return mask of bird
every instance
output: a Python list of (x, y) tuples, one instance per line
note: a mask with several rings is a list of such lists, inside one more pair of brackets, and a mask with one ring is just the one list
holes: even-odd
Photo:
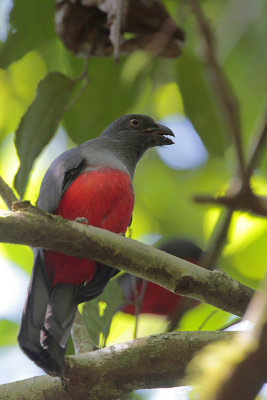
[[(121, 307), (120, 310), (125, 313), (134, 315), (136, 312), (136, 302), (140, 301), (140, 313), (147, 314), (161, 315), (171, 319), (175, 315), (182, 310), (187, 312), (187, 309), (192, 307), (197, 304), (195, 300), (188, 301), (185, 308), (183, 302), (185, 298), (174, 293), (155, 283), (139, 278), (134, 278), (133, 282), (133, 275), (125, 273), (117, 278), (118, 283), (121, 285), (126, 301)], [(202, 249), (190, 240), (181, 238), (173, 238), (166, 240), (161, 240), (159, 244), (155, 247), (175, 256), (186, 260), (197, 265), (203, 252)], [(136, 285), (136, 289), (133, 288), (133, 283)]]
[[(134, 203), (134, 194), (132, 182), (137, 162), (148, 148), (173, 144), (174, 133), (167, 127), (154, 121), (151, 117), (140, 114), (130, 114), (121, 117), (112, 122), (99, 136), (61, 154), (50, 166), (44, 176), (37, 201), (37, 206), (44, 211), (72, 220), (109, 230), (118, 234), (124, 234), (131, 222)], [(49, 375), (64, 377), (64, 361), (68, 339), (78, 304), (95, 298), (103, 291), (109, 280), (120, 271), (89, 259), (79, 258), (40, 248), (35, 248), (33, 268), (22, 315), (18, 339), (18, 343), (25, 354)]]

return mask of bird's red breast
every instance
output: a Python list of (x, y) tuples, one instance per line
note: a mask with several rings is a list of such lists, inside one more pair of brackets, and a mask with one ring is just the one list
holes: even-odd
[[(125, 233), (130, 222), (134, 204), (134, 197), (131, 179), (128, 174), (119, 170), (104, 168), (92, 171), (88, 171), (83, 173), (76, 178), (64, 194), (57, 209), (56, 214), (70, 220), (74, 220), (79, 217), (83, 217), (87, 219), (90, 225), (109, 230), (115, 233)], [(47, 272), (53, 286), (58, 283), (81, 284), (92, 279), (97, 267), (96, 262), (92, 260), (82, 259), (51, 251), (45, 251), (45, 264)]]

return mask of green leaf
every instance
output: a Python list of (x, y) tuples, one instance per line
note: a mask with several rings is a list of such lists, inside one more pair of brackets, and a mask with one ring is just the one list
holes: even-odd
[(6, 70), (0, 70), (0, 139), (1, 140), (8, 134), (15, 131), (21, 118), (33, 100), (34, 98), (38, 82), (46, 75), (46, 67), (44, 62), (40, 55), (36, 52), (29, 52), (29, 53), (16, 62), (12, 63)]
[(18, 327), (18, 325), (10, 320), (3, 319), (1, 320), (0, 321), (0, 346), (5, 346), (16, 345), (17, 341)]
[(184, 53), (181, 58), (177, 61), (177, 67), (179, 86), (182, 96), (186, 115), (193, 124), (197, 132), (200, 136), (209, 152), (219, 155), (223, 154), (225, 148), (224, 133), (221, 118), (219, 114), (219, 109), (215, 97), (211, 91), (208, 83), (205, 78), (205, 71), (203, 65), (191, 54)]
[(15, 178), (15, 187), (22, 198), (23, 196), (31, 169), (34, 161), (48, 143), (54, 134), (56, 130), (71, 96), (75, 82), (64, 75), (56, 72), (49, 74), (39, 83), (35, 99), (21, 120), (20, 124), (16, 132), (15, 143), (18, 155), (20, 159), (20, 166)]
[(226, 312), (212, 306), (208, 304), (202, 303), (192, 309), (185, 314), (181, 320), (179, 324), (179, 331), (194, 331), (198, 330), (209, 331), (214, 331), (223, 328), (233, 320), (237, 318)]
[(81, 143), (99, 135), (103, 129), (115, 119), (123, 115), (128, 113), (129, 109), (134, 103), (139, 87), (136, 80), (129, 82), (124, 82), (121, 78), (121, 73), (123, 66), (123, 61), (119, 65), (115, 64), (112, 58), (100, 59), (91, 59), (89, 67), (90, 79), (90, 83), (84, 92), (74, 105), (70, 111), (68, 111), (64, 117), (64, 126), (71, 138), (77, 143)]
[(89, 334), (92, 339), (94, 343), (101, 345), (105, 345), (104, 344), (109, 333), (112, 318), (118, 309), (118, 308), (124, 301), (124, 295), (121, 287), (115, 280), (111, 280), (102, 294), (95, 299), (84, 304), (82, 310), (82, 314), (84, 318)]
[(1, 48), (0, 61), (0, 66), (3, 68), (7, 67), (9, 64), (17, 60), (30, 51), (36, 48), (47, 41), (56, 36), (54, 29), (54, 14), (55, 0), (22, 0), (15, 0), (13, 8), (10, 15), (10, 22), (11, 28), (6, 41)]
[(66, 352), (66, 355), (74, 355), (75, 353), (75, 351), (72, 338), (71, 335), (68, 340)]

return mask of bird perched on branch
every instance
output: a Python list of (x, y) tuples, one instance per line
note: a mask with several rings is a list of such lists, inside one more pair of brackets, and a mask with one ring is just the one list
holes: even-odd
[[(113, 122), (96, 138), (63, 153), (54, 161), (46, 173), (42, 182), (37, 204), (43, 210), (71, 220), (75, 220), (118, 233), (125, 233), (130, 223), (134, 204), (134, 196), (132, 181), (136, 164), (144, 152), (150, 147), (174, 144), (168, 136), (175, 136), (169, 128), (157, 123), (150, 117), (138, 114), (132, 114), (121, 117)], [(48, 250), (38, 248), (34, 250), (34, 265), (22, 318), (18, 340), (21, 348), (36, 364), (51, 375), (62, 376), (64, 371), (64, 357), (72, 323), (79, 303), (93, 299), (101, 293), (108, 282), (119, 270), (86, 259), (82, 259)]]

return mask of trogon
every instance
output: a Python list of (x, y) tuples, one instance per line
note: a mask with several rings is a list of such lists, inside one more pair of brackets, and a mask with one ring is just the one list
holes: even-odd
[[(120, 310), (126, 313), (134, 315), (136, 310), (136, 302), (141, 295), (140, 313), (166, 316), (171, 318), (178, 310), (179, 306), (183, 307), (181, 303), (185, 298), (175, 294), (155, 283), (134, 277), (133, 275), (126, 273), (118, 277), (118, 281), (122, 288), (125, 296), (126, 302), (121, 308)], [(175, 256), (186, 260), (193, 263), (197, 264), (200, 258), (203, 253), (202, 249), (193, 242), (187, 239), (174, 238), (162, 241), (158, 244), (157, 248)], [(191, 299), (190, 308), (198, 303)]]
[[(91, 225), (124, 235), (130, 222), (134, 205), (134, 195), (132, 181), (137, 162), (146, 150), (151, 147), (174, 144), (169, 136), (175, 136), (170, 129), (156, 122), (148, 116), (137, 114), (130, 114), (117, 119), (108, 126), (99, 136), (63, 153), (51, 165), (42, 180), (37, 206), (47, 212), (59, 215), (70, 220), (84, 221)], [(34, 264), (23, 313), (18, 339), (19, 345), (29, 358), (51, 375), (62, 376), (64, 372), (64, 357), (72, 323), (79, 303), (93, 299), (101, 293), (108, 281), (119, 271), (86, 258), (79, 259), (75, 257), (36, 247), (34, 251)]]

